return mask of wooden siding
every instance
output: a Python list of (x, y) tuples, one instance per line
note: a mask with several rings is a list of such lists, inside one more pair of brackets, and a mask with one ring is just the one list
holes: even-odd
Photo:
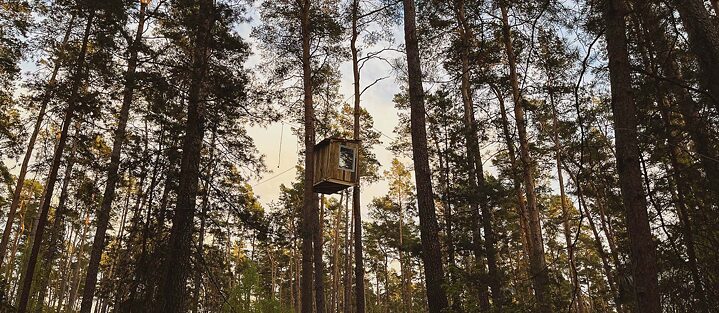
[[(314, 188), (317, 193), (333, 193), (354, 185), (355, 177), (357, 171), (359, 159), (359, 153), (358, 149), (359, 145), (354, 140), (330, 139), (329, 142), (323, 141), (323, 144), (318, 144), (315, 148), (314, 157), (315, 155), (314, 168)], [(354, 166), (356, 171), (350, 171), (339, 168), (339, 160), (340, 146), (346, 146), (354, 149), (355, 153)]]

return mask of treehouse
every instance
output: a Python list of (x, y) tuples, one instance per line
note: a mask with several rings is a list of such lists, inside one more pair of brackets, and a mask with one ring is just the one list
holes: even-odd
[(356, 180), (358, 160), (359, 140), (352, 140), (333, 137), (329, 137), (316, 144), (314, 148), (314, 174), (313, 191), (317, 193), (330, 194), (338, 192), (354, 185)]

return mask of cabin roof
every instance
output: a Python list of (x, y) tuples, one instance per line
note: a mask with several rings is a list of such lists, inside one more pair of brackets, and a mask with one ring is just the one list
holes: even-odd
[(314, 148), (317, 149), (325, 146), (330, 144), (332, 141), (347, 142), (359, 143), (360, 141), (361, 140), (347, 139), (335, 136), (331, 136), (324, 139), (318, 143), (316, 144)]

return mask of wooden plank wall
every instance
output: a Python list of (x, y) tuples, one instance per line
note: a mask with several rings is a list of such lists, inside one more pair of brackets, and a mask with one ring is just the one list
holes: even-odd
[[(357, 163), (359, 157), (358, 144), (351, 142), (334, 141), (315, 152), (315, 178), (314, 182), (315, 184), (325, 179), (335, 179), (349, 183), (353, 183), (356, 172), (343, 170), (339, 168), (339, 157), (340, 145), (344, 145), (355, 149), (355, 163)], [(357, 169), (357, 164), (354, 165)]]

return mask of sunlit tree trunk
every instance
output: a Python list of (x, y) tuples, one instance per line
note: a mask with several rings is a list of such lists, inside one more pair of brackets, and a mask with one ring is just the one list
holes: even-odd
[(508, 8), (505, 0), (500, 0), (500, 7), (502, 15), (502, 28), (503, 38), (510, 74), (510, 80), (514, 105), (514, 114), (518, 136), (521, 166), (527, 202), (526, 208), (528, 219), (530, 246), (530, 274), (532, 278), (538, 312), (544, 313), (552, 311), (548, 295), (548, 290), (549, 279), (544, 254), (544, 250), (541, 226), (533, 173), (535, 166), (530, 155), (525, 115), (523, 104), (524, 99), (519, 88), (519, 80), (516, 68), (516, 61), (508, 17)]
[(593, 243), (602, 263), (603, 270), (608, 282), (608, 286), (610, 290), (618, 308), (621, 308), (621, 303), (619, 297), (619, 293), (617, 289), (617, 278), (620, 267), (620, 263), (614, 263), (617, 271), (613, 273), (609, 257), (603, 245), (604, 240), (600, 235), (593, 217), (584, 197), (584, 192), (576, 177), (566, 166), (563, 162), (563, 165), (570, 178), (577, 187), (576, 193), (578, 197), (578, 207), (579, 213), (587, 218), (594, 239)]
[[(68, 248), (66, 252), (64, 265), (62, 267), (60, 283), (60, 289), (58, 293), (58, 300), (54, 308), (58, 311), (62, 311), (65, 299), (67, 300), (66, 294), (71, 281), (72, 261), (76, 251), (79, 247), (80, 241), (81, 240), (80, 235), (81, 230), (79, 229), (75, 230), (73, 227), (73, 234), (70, 239), (68, 243)], [(80, 213), (79, 217), (82, 218), (86, 214)]]
[[(340, 243), (341, 213), (341, 208), (334, 211), (334, 217), (332, 233), (332, 287), (330, 312), (340, 312), (339, 307), (340, 281), (340, 255), (339, 251)], [(345, 190), (340, 193), (340, 198), (339, 202), (340, 208), (348, 191)]]
[(508, 117), (503, 96), (497, 86), (490, 84), (490, 87), (497, 97), (500, 111), (500, 116), (502, 132), (502, 136), (506, 145), (513, 174), (512, 176), (513, 188), (517, 203), (519, 226), (524, 255), (528, 258), (530, 253), (531, 242), (529, 238), (528, 221), (526, 206), (526, 200), (521, 190), (521, 184), (518, 170), (519, 168), (514, 144), (510, 133)]
[[(437, 132), (430, 129), (429, 134), (434, 142), (438, 161), (439, 170), (442, 174), (441, 177), (442, 192), (441, 199), (444, 212), (445, 224), (445, 232), (447, 252), (448, 274), (448, 279), (450, 286), (457, 282), (455, 273), (458, 268), (457, 263), (455, 242), (454, 227), (455, 223), (449, 184), (450, 184), (449, 169), (450, 165), (448, 157), (443, 155), (449, 152), (447, 116), (442, 116), (444, 136), (444, 151), (441, 147)], [(462, 305), (461, 294), (458, 292), (451, 293), (450, 306), (452, 310), (458, 312), (462, 310)], [(403, 296), (403, 301), (410, 302), (406, 306), (407, 310), (411, 310), (411, 296)], [(411, 279), (407, 278), (406, 282), (408, 285)]]
[[(22, 199), (20, 205), (19, 210), (20, 208), (19, 217), (20, 225), (18, 226), (18, 230), (15, 235), (12, 241), (13, 243), (9, 257), (9, 261), (4, 265), (6, 266), (5, 277), (12, 280), (15, 266), (15, 258), (17, 251), (19, 247), (19, 243), (21, 238), (25, 232), (26, 226), (24, 221), (26, 213), (25, 211), (26, 207), (26, 200)], [(12, 294), (13, 291), (10, 285), (9, 285), (7, 290), (2, 290), (8, 293), (5, 294)]]
[(82, 270), (80, 261), (83, 257), (85, 252), (85, 245), (87, 234), (91, 225), (89, 215), (90, 217), (90, 210), (88, 210), (85, 215), (83, 223), (82, 230), (79, 241), (76, 256), (77, 261), (72, 269), (72, 273), (70, 283), (70, 291), (68, 299), (66, 308), (70, 310), (74, 310), (80, 286), (80, 279)]
[(440, 244), (438, 236), (438, 226), (434, 203), (428, 153), (425, 115), (424, 93), (422, 82), (421, 62), (420, 58), (416, 28), (416, 17), (414, 0), (404, 0), (404, 32), (407, 60), (410, 107), (410, 117), (413, 159), (417, 192), (417, 203), (419, 211), (421, 242), (427, 292), (428, 308), (430, 313), (439, 313), (448, 307), (448, 301), (445, 289), (445, 281)]

